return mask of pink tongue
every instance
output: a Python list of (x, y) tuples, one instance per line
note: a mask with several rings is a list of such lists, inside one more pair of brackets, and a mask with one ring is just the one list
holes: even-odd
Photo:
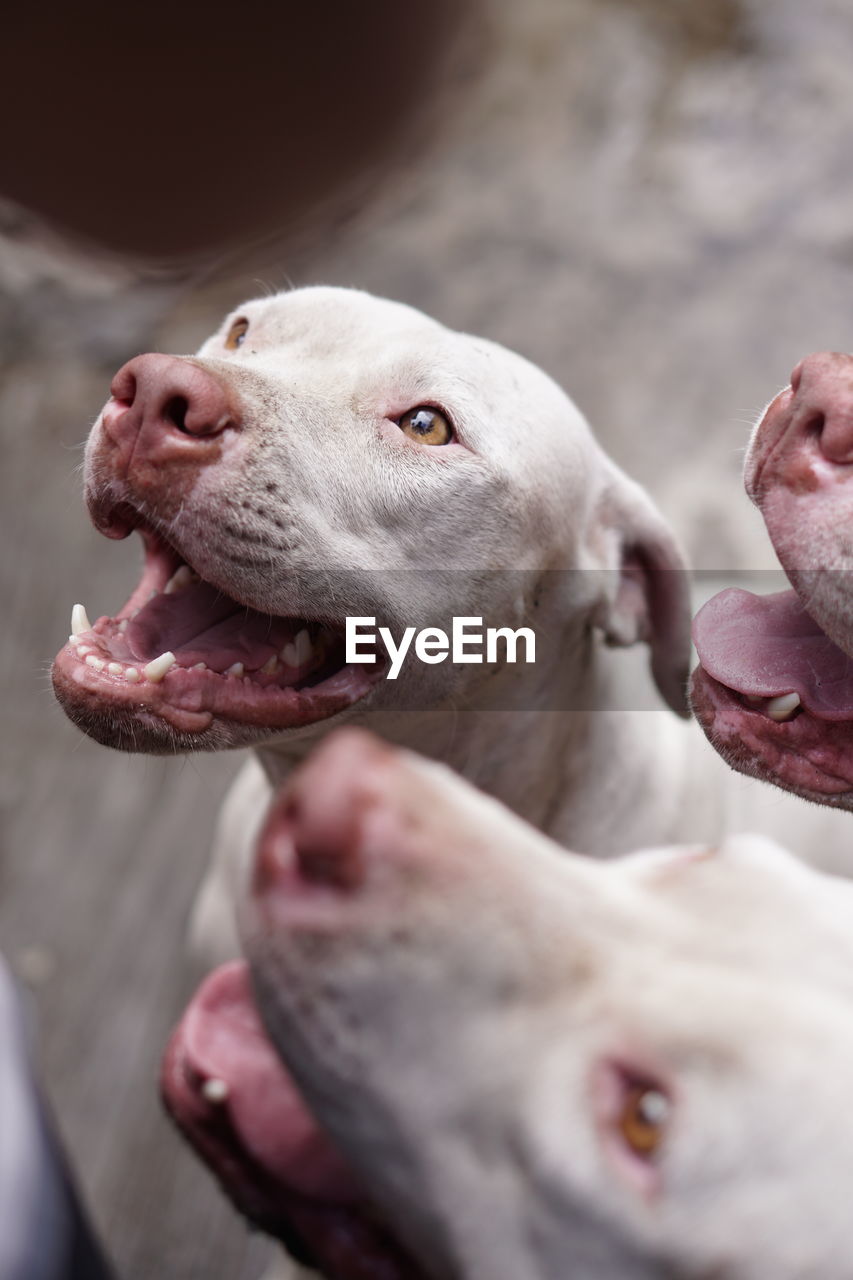
[(179, 666), (188, 667), (202, 661), (214, 671), (223, 672), (235, 662), (242, 662), (247, 670), (257, 670), (292, 637), (293, 625), (280, 618), (274, 619), (239, 605), (207, 583), (199, 582), (173, 594), (160, 594), (148, 603), (129, 624), (124, 639), (127, 645), (129, 658), (144, 663), (167, 651), (175, 652)]
[(725, 590), (706, 603), (693, 621), (693, 639), (703, 668), (717, 681), (742, 694), (767, 698), (796, 690), (806, 708), (818, 718), (829, 720), (853, 719), (853, 663), (820, 629), (805, 611), (793, 590), (762, 596), (734, 588)]
[(246, 1150), (264, 1170), (291, 1191), (337, 1203), (350, 1203), (355, 1199), (352, 1178), (326, 1138), (317, 1129), (265, 1033), (253, 999), (247, 965), (240, 961), (219, 968), (206, 980), (187, 1009), (182, 1025), (185, 1056), (190, 1069), (202, 1078), (223, 1080), (228, 1088), (227, 1106), (231, 1123)]

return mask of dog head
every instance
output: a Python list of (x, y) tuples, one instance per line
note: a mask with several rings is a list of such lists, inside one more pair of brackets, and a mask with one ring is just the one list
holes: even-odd
[[(279, 1232), (294, 1203), (294, 1179), (313, 1171), (322, 1181), (300, 1189), (345, 1213), (355, 1232), (373, 1224), (368, 1250), (377, 1258), (407, 1250), (431, 1277), (551, 1280), (567, 1274), (749, 1280), (847, 1276), (846, 1169), (853, 1154), (853, 1127), (847, 1122), (846, 1081), (853, 1054), (848, 1008), (853, 987), (853, 887), (812, 871), (760, 837), (731, 838), (720, 847), (655, 850), (605, 864), (567, 854), (446, 770), (349, 729), (329, 739), (292, 780), (268, 818), (243, 916), (244, 938), (265, 1027), (286, 1065), (266, 1092), (257, 1083), (273, 1070), (269, 1045), (250, 1054), (233, 1009), (253, 1004), (246, 977), (219, 976), (173, 1047), (167, 1079), (175, 1113), (243, 1208)], [(225, 1078), (228, 1114), (205, 1105), (201, 1086), (208, 1071)], [(295, 1160), (306, 1124), (316, 1144), (312, 1162)], [(315, 1261), (329, 1245), (329, 1216), (312, 1237)], [(258, 1134), (279, 1153), (273, 1165)]]
[(373, 617), (398, 635), (407, 627), (447, 626), (454, 616), (480, 616), (486, 625), (519, 627), (539, 608), (549, 627), (570, 631), (579, 650), (590, 627), (599, 626), (614, 644), (650, 640), (655, 675), (668, 701), (683, 710), (687, 609), (682, 562), (674, 541), (650, 502), (602, 453), (576, 408), (547, 376), (519, 356), (486, 341), (453, 332), (411, 308), (347, 289), (309, 288), (245, 304), (192, 357), (142, 356), (120, 369), (86, 450), (86, 494), (93, 521), (109, 537), (140, 533), (146, 550), (142, 579), (122, 611), (93, 625), (80, 609), (53, 671), (57, 694), (68, 712), (87, 732), (110, 745), (146, 750), (227, 746), (303, 731), (327, 719), (394, 705), (435, 706), (496, 677), (493, 667), (412, 664), (401, 681), (387, 682), (382, 668), (346, 663), (341, 636), (346, 616)]
[(849, 532), (853, 498), (849, 468), (853, 455), (853, 356), (825, 351), (803, 359), (792, 372), (790, 384), (769, 403), (754, 430), (745, 464), (746, 491), (759, 508), (792, 590), (763, 596), (731, 588), (711, 600), (695, 619), (694, 634), (701, 665), (694, 676), (692, 695), (697, 717), (714, 745), (735, 768), (772, 782), (812, 800), (842, 808), (853, 809), (853, 552)]

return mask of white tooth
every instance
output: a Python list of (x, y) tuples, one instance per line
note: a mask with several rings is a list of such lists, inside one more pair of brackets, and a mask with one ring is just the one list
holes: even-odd
[(201, 1091), (204, 1098), (210, 1103), (219, 1105), (225, 1102), (229, 1095), (229, 1088), (227, 1082), (218, 1078), (209, 1078), (204, 1084)]
[(90, 653), (85, 659), (85, 664), (96, 670), (101, 671), (105, 668), (106, 664), (104, 661)]
[(242, 677), (244, 673), (244, 665), (240, 662), (236, 662), (223, 673), (229, 675)]
[(310, 636), (306, 629), (302, 629), (297, 635), (295, 639), (295, 650), (297, 658), (296, 666), (301, 666), (311, 660), (313, 652), (313, 648)]
[(77, 647), (77, 651), (78, 657), (84, 657), (89, 654), (90, 654), (94, 651), (89, 646), (83, 645), (78, 643)]
[(277, 669), (278, 663), (278, 657), (274, 653), (260, 669), (260, 674), (265, 674), (269, 675), (274, 674)]
[(188, 565), (182, 564), (174, 573), (167, 583), (164, 589), (164, 594), (171, 594), (181, 590), (188, 586), (192, 582), (193, 574)]
[(124, 619), (120, 621), (118, 627), (118, 631), (123, 634), (127, 631), (128, 625), (128, 619)]
[(149, 594), (147, 603), (154, 599), (159, 594), (156, 589), (152, 589)]
[(166, 651), (150, 662), (143, 669), (143, 673), (150, 682), (156, 683), (161, 681), (176, 661), (175, 655), (171, 651)]
[(107, 668), (109, 673), (115, 675), (120, 675), (123, 669), (121, 664), (114, 662), (109, 663)]
[(296, 649), (294, 644), (289, 642), (285, 644), (280, 652), (281, 659), (288, 667), (295, 668), (299, 665), (298, 662)]
[(139, 671), (134, 667), (129, 667), (125, 673), (125, 677), (129, 682), (134, 683), (139, 682), (141, 677)]
[(91, 624), (84, 606), (80, 603), (73, 605), (71, 619), (71, 631), (72, 635), (78, 635), (86, 631), (91, 630)]
[(765, 709), (768, 716), (776, 722), (782, 722), (790, 718), (801, 703), (799, 696), (795, 691), (772, 698), (768, 701)]
[(204, 662), (201, 662), (194, 664), (192, 669), (199, 670), (208, 670), (207, 666)]

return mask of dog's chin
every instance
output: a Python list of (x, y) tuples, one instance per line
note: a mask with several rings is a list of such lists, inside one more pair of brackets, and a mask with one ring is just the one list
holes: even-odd
[[(199, 691), (191, 686), (189, 699), (185, 689), (170, 690), (166, 685), (178, 683), (214, 686), (209, 694), (212, 704), (230, 699), (237, 703), (246, 688), (228, 689), (228, 684), (241, 684), (240, 680), (218, 680), (179, 671), (155, 686), (137, 685), (131, 699), (121, 681), (84, 665), (67, 646), (55, 660), (51, 673), (55, 695), (67, 716), (85, 734), (103, 746), (132, 753), (171, 754), (244, 748), (290, 735), (302, 734), (345, 718), (349, 709), (372, 702), (374, 675), (358, 669), (351, 680), (348, 668), (328, 683), (333, 687), (291, 692), (286, 707), (265, 706), (262, 698), (246, 708), (247, 718), (240, 717), (238, 705), (231, 716), (199, 702)], [(276, 692), (268, 701), (281, 700)]]
[(700, 666), (693, 674), (689, 696), (693, 713), (711, 743), (727, 763), (738, 772), (786, 790), (806, 800), (825, 806), (853, 810), (853, 724), (849, 722), (824, 722), (804, 711), (791, 721), (776, 723), (760, 709), (746, 704), (741, 696), (713, 678)]
[(265, 736), (253, 726), (240, 726), (232, 723), (211, 721), (207, 727), (191, 732), (179, 730), (158, 715), (123, 707), (110, 707), (84, 696), (64, 683), (55, 664), (52, 674), (55, 695), (66, 715), (81, 731), (101, 745), (120, 751), (158, 755), (171, 755), (202, 751), (216, 751), (254, 745)]

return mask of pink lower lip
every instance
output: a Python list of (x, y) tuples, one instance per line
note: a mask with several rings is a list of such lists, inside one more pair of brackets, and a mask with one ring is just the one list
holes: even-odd
[(853, 754), (850, 743), (853, 733), (852, 722), (821, 721), (805, 712), (791, 720), (778, 723), (742, 704), (737, 694), (699, 667), (693, 674), (691, 699), (698, 719), (714, 745), (734, 767), (751, 776), (757, 776), (826, 804), (849, 808), (853, 787)]

